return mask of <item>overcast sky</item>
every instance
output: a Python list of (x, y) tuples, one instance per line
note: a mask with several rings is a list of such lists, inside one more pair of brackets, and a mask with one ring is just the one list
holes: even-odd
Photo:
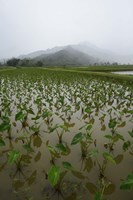
[(133, 0), (0, 0), (0, 58), (4, 58), (9, 57), (16, 56), (38, 50), (50, 48), (56, 46), (78, 43), (84, 41), (88, 41), (93, 44), (106, 49), (123, 54), (133, 54)]

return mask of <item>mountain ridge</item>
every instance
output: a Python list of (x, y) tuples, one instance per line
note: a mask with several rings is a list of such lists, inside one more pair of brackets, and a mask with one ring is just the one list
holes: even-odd
[[(102, 49), (86, 41), (85, 41), (78, 44), (71, 44), (63, 46), (57, 46), (50, 49), (36, 51), (28, 54), (19, 56), (20, 59), (33, 59), (35, 63), (36, 61), (41, 61), (44, 63), (42, 64), (51, 65), (49, 64), (56, 65), (65, 65), (70, 64), (75, 65), (79, 64), (80, 65), (91, 65), (95, 63), (99, 64), (106, 63), (108, 62), (112, 64), (112, 63), (127, 64), (133, 64), (133, 55), (120, 55), (109, 50)], [(66, 50), (67, 48), (67, 52), (63, 51), (65, 52), (62, 54), (62, 50)], [(77, 63), (76, 57), (80, 57)], [(59, 54), (60, 52), (63, 57), (59, 56)], [(74, 57), (70, 56), (70, 52)], [(77, 52), (77, 56), (75, 55)], [(61, 59), (57, 61), (57, 59)], [(71, 51), (70, 49), (71, 46)], [(66, 60), (65, 58), (66, 55)], [(67, 59), (69, 58), (70, 60)], [(75, 50), (75, 54), (74, 52)], [(58, 51), (58, 55), (57, 53)], [(88, 59), (87, 57), (88, 55)], [(83, 59), (84, 57), (84, 61)], [(54, 60), (55, 58), (55, 62)]]

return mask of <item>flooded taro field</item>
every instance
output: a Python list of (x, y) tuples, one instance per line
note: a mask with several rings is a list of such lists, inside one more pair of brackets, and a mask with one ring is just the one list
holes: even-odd
[(120, 82), (116, 80), (104, 78), (100, 78), (81, 73), (51, 70), (37, 69), (30, 69), (18, 69), (3, 71), (0, 72), (0, 200), (92, 200), (133, 200), (133, 101), (133, 84), (130, 82)]

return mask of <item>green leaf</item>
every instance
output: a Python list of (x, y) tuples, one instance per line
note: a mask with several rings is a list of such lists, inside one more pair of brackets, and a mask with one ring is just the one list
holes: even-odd
[(41, 138), (37, 135), (37, 137), (36, 135), (33, 141), (33, 145), (37, 147), (37, 148), (41, 146), (42, 142)]
[(23, 148), (27, 150), (29, 152), (33, 152), (35, 151), (31, 148), (30, 144), (26, 144), (22, 146), (24, 147)]
[(1, 137), (0, 139), (0, 147), (5, 146), (6, 145), (3, 139)]
[(116, 164), (116, 161), (114, 159), (109, 153), (105, 152), (104, 151), (103, 156), (105, 159), (106, 160), (112, 162), (114, 164)]
[(63, 161), (65, 162), (62, 162), (64, 168), (70, 170), (74, 169), (73, 168), (72, 166), (69, 162)]
[(115, 128), (115, 127), (117, 123), (115, 119), (110, 119), (109, 124), (108, 123), (109, 128)]
[(23, 119), (25, 115), (24, 114), (21, 110), (20, 112), (18, 112), (15, 116), (15, 120), (17, 121)]
[(29, 187), (31, 185), (35, 182), (37, 174), (37, 170), (35, 170), (27, 180), (28, 184)]
[(110, 135), (105, 135), (104, 137), (111, 140), (114, 138)]
[(90, 131), (91, 130), (93, 126), (90, 124), (86, 127), (86, 130)]
[(64, 153), (67, 153), (67, 150), (65, 146), (61, 143), (62, 144), (57, 144), (56, 147), (57, 149)]
[(91, 150), (89, 153), (89, 156), (92, 157), (96, 157), (98, 154), (99, 153), (97, 149), (93, 149), (95, 150)]
[(131, 145), (131, 142), (130, 141), (126, 141), (125, 143), (124, 141), (123, 148), (124, 151), (128, 150)]
[(126, 179), (125, 181), (124, 179), (120, 186), (120, 189), (126, 190), (131, 189), (133, 189), (133, 173), (131, 174), (129, 174)]
[(11, 126), (9, 122), (3, 122), (0, 126), (0, 131), (2, 132), (10, 129)]
[(10, 152), (8, 156), (8, 163), (13, 164), (21, 155), (21, 153), (19, 151), (15, 150), (14, 150)]
[(74, 136), (72, 140), (71, 145), (74, 145), (78, 143), (82, 140), (83, 136), (84, 135), (80, 132), (81, 133), (78, 133)]
[(59, 181), (60, 177), (60, 168), (57, 166), (52, 166), (49, 171), (48, 174), (48, 180), (52, 186), (56, 186)]
[(49, 127), (49, 131), (50, 133), (55, 131), (59, 126), (57, 123), (55, 126), (51, 127)]
[(71, 171), (73, 175), (79, 179), (84, 179), (85, 178), (83, 174), (81, 172), (77, 171), (73, 171), (75, 170)]
[(109, 185), (105, 187), (104, 194), (105, 195), (111, 195), (115, 190), (115, 185), (111, 183)]
[(85, 171), (90, 172), (93, 167), (93, 162), (91, 158), (90, 157), (86, 159), (85, 164), (83, 171)]
[(35, 157), (35, 159), (34, 157), (35, 162), (39, 161), (41, 157), (41, 152), (39, 151)]
[(119, 125), (117, 126), (121, 128), (125, 126), (126, 124), (125, 120), (124, 122), (123, 122)]
[(105, 131), (106, 129), (106, 127), (104, 123), (101, 128), (101, 131)]
[(95, 194), (97, 190), (97, 188), (93, 183), (89, 182), (87, 183), (85, 184), (87, 185), (85, 185), (87, 189), (88, 189), (91, 194)]
[(133, 137), (133, 130), (128, 132), (131, 137)]
[(120, 140), (124, 141), (124, 137), (122, 135), (118, 134), (116, 134), (115, 137), (116, 139), (120, 139)]
[(118, 156), (113, 159), (116, 161), (116, 164), (120, 164), (122, 161), (124, 157), (122, 154), (119, 154)]
[(91, 114), (92, 112), (92, 111), (88, 106), (85, 110), (86, 113)]
[(98, 192), (97, 191), (94, 197), (94, 200), (101, 200), (101, 194)]

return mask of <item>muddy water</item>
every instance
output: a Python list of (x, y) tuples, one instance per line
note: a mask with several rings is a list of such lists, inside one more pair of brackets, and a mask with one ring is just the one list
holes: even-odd
[[(23, 199), (34, 200), (55, 199), (76, 200), (83, 199), (81, 200), (93, 199), (96, 192), (101, 190), (101, 180), (112, 186), (110, 190), (105, 192), (104, 197), (109, 200), (119, 199), (124, 200), (132, 200), (133, 196), (132, 190), (126, 191), (120, 190), (121, 179), (125, 179), (129, 173), (133, 172), (132, 162), (133, 164), (133, 157), (130, 153), (130, 148), (124, 151), (123, 146), (124, 142), (128, 140), (133, 141), (128, 132), (133, 130), (133, 119), (132, 112), (133, 108), (132, 95), (132, 88), (126, 85), (82, 77), (81, 80), (73, 76), (70, 81), (65, 75), (59, 84), (58, 77), (54, 77), (52, 81), (46, 81), (51, 74), (43, 74), (39, 83), (37, 80), (38, 76), (31, 73), (29, 79), (29, 73), (23, 79), (17, 70), (17, 79), (16, 74), (10, 78), (3, 74), (2, 84), (0, 90), (0, 103), (1, 115), (0, 124), (2, 124), (4, 115), (10, 119), (11, 127), (9, 131), (1, 131), (0, 136), (5, 142), (5, 146), (0, 147), (0, 200), (6, 200), (10, 198), (12, 200), (19, 200)], [(57, 190), (53, 188), (47, 179), (47, 174), (50, 168), (54, 164), (60, 167), (64, 175)], [(87, 156), (83, 158), (81, 150), (85, 144), (79, 143), (71, 145), (73, 137), (80, 132), (84, 134), (90, 133), (91, 141), (87, 151)], [(107, 161), (106, 167), (102, 179), (98, 162), (102, 165), (104, 160), (103, 152), (109, 152), (111, 156), (115, 159), (117, 164)], [(21, 151), (22, 159), (21, 163), (18, 169), (16, 164), (18, 160), (12, 164), (9, 163), (9, 153), (13, 150)], [(111, 153), (108, 146), (110, 142), (104, 135), (115, 135), (120, 134), (125, 140), (119, 139), (115, 141)], [(67, 155), (63, 155), (55, 146), (61, 142), (68, 150)], [(58, 157), (55, 157), (51, 162), (51, 155), (48, 149), (48, 145), (52, 147), (58, 153)], [(15, 120), (16, 116), (21, 110), (27, 117), (25, 121), (24, 118), (20, 120)], [(71, 163), (73, 170), (65, 169), (61, 163), (65, 161)], [(109, 123), (112, 118), (117, 122), (113, 129), (109, 127)], [(91, 157), (89, 153), (93, 150), (98, 150), (97, 156)], [(91, 128), (86, 132), (86, 125), (91, 125)], [(60, 142), (58, 137), (63, 132), (62, 139)], [(30, 144), (30, 149), (25, 148), (26, 144)], [(55, 125), (58, 127), (50, 131)], [(21, 126), (24, 121), (26, 126)], [(33, 111), (28, 113), (29, 108)], [(64, 131), (61, 125), (65, 126)]]

